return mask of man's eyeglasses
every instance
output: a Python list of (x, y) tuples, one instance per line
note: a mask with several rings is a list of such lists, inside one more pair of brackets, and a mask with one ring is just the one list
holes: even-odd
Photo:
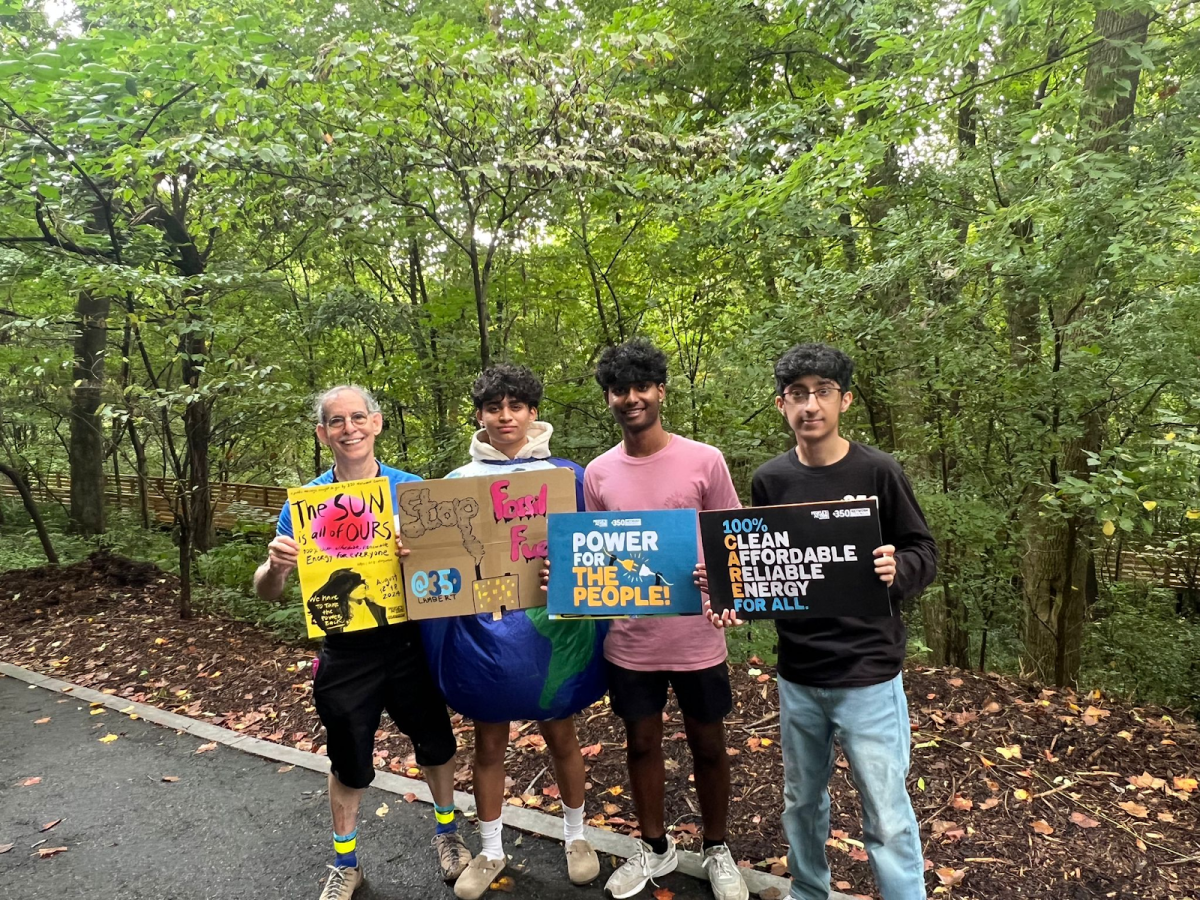
[[(360, 411), (353, 413), (349, 416), (349, 421), (359, 428), (364, 428), (368, 423), (370, 419), (370, 413)], [(333, 431), (339, 431), (345, 428), (347, 421), (346, 417), (340, 416), (334, 416), (324, 423), (327, 429)]]
[(813, 391), (790, 389), (784, 391), (783, 395), (788, 401), (800, 405), (806, 404), (811, 396), (815, 396), (819, 402), (824, 402), (841, 393), (840, 388), (832, 387), (820, 387)]

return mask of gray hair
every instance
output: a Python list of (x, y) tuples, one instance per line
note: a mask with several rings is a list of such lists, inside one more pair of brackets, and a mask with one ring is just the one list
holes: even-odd
[(314, 418), (318, 424), (326, 424), (325, 404), (340, 393), (348, 391), (357, 394), (364, 403), (369, 414), (381, 413), (381, 407), (370, 392), (361, 386), (350, 384), (341, 384), (330, 388), (316, 396), (313, 406)]

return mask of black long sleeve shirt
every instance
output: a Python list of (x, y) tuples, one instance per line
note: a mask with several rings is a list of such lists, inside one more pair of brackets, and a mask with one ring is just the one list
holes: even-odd
[(879, 508), (882, 543), (895, 545), (896, 575), (889, 592), (894, 614), (888, 617), (837, 617), (776, 620), (779, 642), (778, 675), (793, 683), (815, 687), (862, 687), (886, 682), (899, 673), (905, 655), (906, 631), (899, 604), (919, 594), (936, 577), (937, 547), (909, 483), (898, 462), (886, 452), (852, 441), (847, 455), (829, 466), (811, 467), (801, 463), (794, 448), (764, 464), (753, 474), (752, 505), (762, 506), (876, 497)]

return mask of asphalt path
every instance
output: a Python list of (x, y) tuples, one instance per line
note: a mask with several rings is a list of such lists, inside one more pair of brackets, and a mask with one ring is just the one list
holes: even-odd
[[(0, 897), (4, 900), (273, 900), (316, 900), (333, 852), (324, 776), (302, 768), (292, 768), (223, 746), (198, 754), (202, 740), (106, 709), (96, 714), (87, 702), (0, 676), (0, 849), (11, 842), (13, 848), (0, 854)], [(452, 900), (453, 892), (439, 877), (430, 841), (434, 826), (431, 806), (372, 788), (363, 799), (358, 844), (368, 880), (355, 900)], [(590, 887), (574, 887), (567, 881), (562, 844), (504, 828), (513, 896), (544, 900), (598, 900), (615, 859), (603, 856), (601, 875)], [(711, 898), (707, 884), (678, 873), (659, 880), (679, 900)], [(479, 849), (473, 822), (462, 822), (468, 846)], [(68, 850), (43, 858), (38, 852), (60, 847)], [(638, 896), (651, 899), (654, 885)], [(375, 814), (386, 803), (386, 815)]]

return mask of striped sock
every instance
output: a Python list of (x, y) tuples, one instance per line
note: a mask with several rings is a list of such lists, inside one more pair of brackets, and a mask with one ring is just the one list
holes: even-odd
[(334, 832), (335, 867), (357, 867), (356, 842), (357, 828), (348, 835), (342, 836)]
[(457, 831), (457, 824), (455, 818), (455, 809), (454, 805), (447, 807), (441, 807), (435, 802), (434, 806), (435, 812), (436, 825), (435, 834), (438, 835)]

